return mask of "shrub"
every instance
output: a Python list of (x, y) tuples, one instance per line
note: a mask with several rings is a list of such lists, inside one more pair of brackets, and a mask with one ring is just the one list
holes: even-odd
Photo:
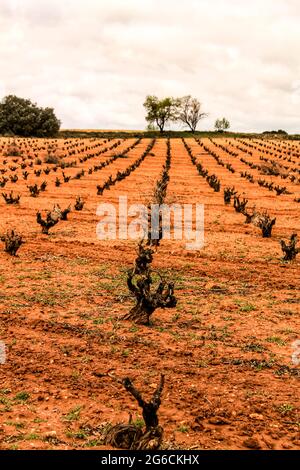
[(257, 214), (255, 210), (253, 208), (252, 212), (247, 212), (247, 210), (244, 210), (243, 214), (246, 218), (245, 223), (248, 224), (253, 223), (253, 222), (258, 215)]
[(221, 186), (220, 181), (217, 177), (217, 176), (213, 174), (206, 177), (206, 179), (209, 185), (213, 188), (215, 192), (219, 192)]
[(8, 178), (4, 177), (3, 177), (1, 181), (0, 179), (0, 187), (3, 188), (4, 188), (6, 184), (9, 180)]
[(47, 182), (45, 181), (41, 184), (40, 189), (40, 191), (43, 192), (45, 191), (47, 186)]
[(132, 382), (129, 378), (125, 378), (122, 382), (126, 390), (137, 400), (138, 404), (142, 409), (143, 420), (145, 424), (145, 428), (144, 430), (137, 424), (131, 423), (131, 417), (128, 424), (117, 424), (109, 429), (105, 438), (105, 443), (112, 446), (123, 449), (138, 450), (152, 450), (159, 449), (162, 443), (163, 429), (159, 424), (157, 413), (161, 403), (161, 397), (164, 385), (164, 377), (162, 374), (161, 376), (159, 384), (152, 396), (151, 400), (147, 402), (143, 399), (141, 394), (134, 386)]
[[(4, 156), (21, 156), (22, 153), (14, 141), (13, 144), (9, 145), (7, 150), (4, 154)], [(1, 104), (0, 106), (0, 134), (1, 132)]]
[(278, 196), (282, 194), (287, 194), (287, 188), (285, 187), (281, 187), (278, 185), (276, 186), (274, 186), (274, 191), (275, 189), (276, 193)]
[(60, 218), (54, 211), (54, 213), (50, 211), (47, 212), (46, 219), (43, 219), (40, 212), (38, 211), (36, 215), (37, 222), (42, 228), (42, 233), (48, 235), (49, 233), (50, 228), (54, 227), (58, 222), (59, 222)]
[(74, 177), (74, 179), (81, 179), (82, 176), (84, 176), (85, 172), (83, 169), (82, 171), (77, 173)]
[(281, 248), (284, 254), (284, 256), (283, 260), (286, 261), (291, 261), (295, 259), (297, 254), (300, 253), (300, 248), (296, 247), (298, 239), (296, 234), (292, 234), (290, 238), (289, 243), (287, 243), (283, 240), (280, 241)]
[(9, 95), (4, 98), (0, 104), (0, 133), (4, 134), (9, 133), (14, 135), (18, 135), (26, 137), (30, 136), (45, 137), (50, 137), (56, 135), (60, 127), (60, 122), (56, 117), (52, 108), (40, 108), (29, 100), (12, 95)]
[(76, 199), (75, 206), (74, 206), (76, 211), (81, 211), (83, 208), (85, 203), (83, 199), (79, 196)]
[(59, 157), (52, 154), (48, 154), (44, 159), (44, 163), (48, 164), (52, 164), (59, 165), (61, 163), (61, 159)]
[(236, 211), (236, 212), (244, 214), (246, 207), (248, 203), (248, 200), (244, 198), (242, 199), (244, 200), (240, 200), (240, 196), (234, 196), (234, 207)]
[(16, 256), (16, 254), (19, 249), (24, 242), (21, 235), (20, 235), (16, 232), (13, 230), (9, 230), (5, 235), (1, 236), (1, 240), (5, 243), (5, 252), (9, 253), (12, 256)]
[(7, 205), (8, 204), (19, 204), (19, 203), (21, 196), (22, 195), (16, 195), (15, 197), (12, 190), (9, 194), (5, 193), (2, 193), (2, 195)]
[(40, 189), (39, 189), (37, 184), (33, 185), (28, 186), (28, 188), (30, 192), (30, 196), (35, 198), (36, 196), (37, 198), (40, 192)]
[(237, 192), (234, 187), (228, 187), (224, 189), (224, 203), (227, 205), (231, 203), (231, 198), (236, 195), (237, 195)]
[(58, 204), (56, 206), (55, 204), (53, 211), (57, 213), (60, 219), (61, 220), (66, 221), (67, 219), (68, 214), (71, 212), (71, 206), (69, 205), (66, 209), (62, 210)]
[(256, 225), (262, 230), (262, 234), (263, 238), (270, 238), (272, 234), (272, 229), (276, 222), (276, 218), (272, 219), (268, 213), (266, 212), (257, 215)]
[(66, 176), (64, 172), (62, 172), (63, 178), (65, 183), (69, 182), (71, 178), (70, 176)]
[(127, 284), (129, 291), (136, 297), (136, 304), (123, 318), (127, 320), (131, 320), (138, 324), (149, 325), (150, 317), (157, 308), (174, 308), (177, 303), (176, 297), (174, 295), (174, 282), (167, 283), (164, 279), (160, 278), (160, 280), (155, 286), (155, 281), (150, 268), (150, 265), (153, 259), (153, 250), (149, 248), (145, 248), (142, 242), (138, 245), (138, 255), (135, 261), (135, 267), (127, 272)]

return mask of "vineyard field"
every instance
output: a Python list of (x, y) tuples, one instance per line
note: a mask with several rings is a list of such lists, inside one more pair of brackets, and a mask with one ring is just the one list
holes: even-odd
[[(142, 420), (140, 409), (118, 380), (129, 376), (145, 396), (151, 396), (162, 373), (166, 378), (158, 415), (164, 431), (163, 449), (300, 449), (300, 413), (299, 402), (300, 352), (292, 345), (300, 339), (300, 254), (291, 262), (284, 261), (280, 241), (288, 242), (293, 233), (300, 235), (300, 142), (291, 140), (225, 137), (216, 138), (98, 138), (66, 139), (0, 138), (1, 236), (12, 230), (21, 235), (24, 242), (14, 257), (4, 251), (4, 242), (0, 240), (0, 339), (6, 350), (6, 360), (0, 369), (0, 449), (108, 449), (102, 437), (108, 425), (128, 421), (129, 414), (137, 424)], [(161, 240), (154, 253), (153, 266), (158, 273), (174, 282), (177, 305), (171, 309), (156, 309), (149, 326), (136, 324), (122, 318), (134, 305), (125, 278), (136, 257), (137, 242), (133, 240), (98, 240), (96, 234), (98, 204), (110, 203), (117, 207), (120, 195), (128, 197), (128, 204), (150, 204), (157, 181), (161, 178), (169, 151), (170, 159), (164, 203), (169, 204), (204, 204), (205, 245), (201, 250), (188, 251), (185, 240)], [(60, 220), (45, 234), (37, 220), (37, 212), (45, 221), (47, 212), (71, 208), (66, 220)], [(269, 236), (263, 237), (262, 219), (275, 220)], [(225, 205), (224, 190), (232, 188), (230, 200)], [(244, 199), (247, 208), (238, 211)]]

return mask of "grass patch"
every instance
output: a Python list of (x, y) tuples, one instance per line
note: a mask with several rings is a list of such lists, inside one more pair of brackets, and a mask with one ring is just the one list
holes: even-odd
[(70, 422), (77, 421), (79, 420), (82, 408), (82, 406), (78, 406), (69, 411), (69, 413), (65, 416), (65, 420)]
[(26, 392), (20, 392), (16, 394), (15, 399), (16, 401), (21, 402), (27, 402), (30, 397), (30, 394)]
[(286, 343), (282, 338), (274, 336), (266, 338), (266, 341), (270, 343), (276, 344), (281, 346), (285, 346), (286, 344)]

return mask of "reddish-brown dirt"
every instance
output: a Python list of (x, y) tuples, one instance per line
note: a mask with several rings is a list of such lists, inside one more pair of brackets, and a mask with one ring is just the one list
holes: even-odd
[[(258, 145), (251, 157), (236, 148), (246, 146), (232, 139), (213, 140), (238, 153), (234, 158), (206, 138), (202, 142), (226, 163), (230, 162), (237, 171), (233, 174), (223, 167), (193, 139), (186, 140), (198, 162), (221, 180), (221, 191), (216, 193), (198, 173), (180, 139), (171, 139), (171, 166), (166, 203), (201, 203), (205, 205), (205, 247), (198, 251), (186, 251), (185, 241), (163, 240), (154, 257), (153, 267), (174, 281), (178, 304), (175, 309), (156, 310), (150, 327), (136, 325), (121, 319), (134, 303), (126, 288), (126, 270), (132, 266), (136, 255), (136, 242), (131, 240), (99, 241), (96, 236), (97, 206), (101, 201), (117, 204), (119, 195), (128, 196), (128, 203), (149, 203), (166, 159), (166, 139), (158, 139), (151, 152), (134, 172), (98, 197), (96, 186), (130, 165), (142, 155), (151, 139), (143, 139), (124, 157), (89, 175), (87, 170), (124, 150), (135, 142), (133, 138), (119, 142), (117, 147), (80, 163), (79, 158), (113, 145), (115, 141), (106, 142), (96, 139), (45, 141), (20, 139), (15, 143), (27, 162), (34, 161), (27, 182), (22, 178), (21, 156), (5, 156), (11, 149), (12, 140), (0, 139), (0, 169), (8, 169), (0, 178), (15, 174), (20, 178), (15, 184), (9, 180), (1, 191), (21, 194), (20, 205), (7, 205), (1, 196), (1, 234), (14, 227), (26, 241), (14, 258), (1, 249), (0, 298), (0, 339), (6, 346), (6, 362), (0, 366), (0, 449), (103, 449), (103, 431), (108, 424), (128, 421), (129, 412), (137, 423), (141, 423), (141, 411), (117, 379), (130, 377), (147, 398), (155, 390), (161, 373), (165, 374), (166, 383), (159, 413), (160, 424), (164, 427), (164, 447), (171, 449), (300, 449), (299, 367), (292, 362), (292, 343), (300, 339), (300, 254), (293, 263), (283, 263), (279, 241), (300, 230), (299, 184), (275, 175), (264, 178), (287, 187), (292, 194), (280, 195), (240, 177), (240, 171), (248, 171), (257, 180), (263, 176), (240, 161), (241, 157), (260, 165), (260, 156), (268, 157)], [(277, 218), (271, 239), (263, 239), (258, 228), (244, 223), (244, 216), (223, 203), (223, 187), (232, 185), (258, 210), (266, 210)], [(72, 176), (85, 169), (84, 177), (55, 186), (56, 177), (63, 181), (61, 168), (38, 177), (32, 171), (55, 165), (36, 162), (36, 156), (44, 160), (49, 144), (58, 150), (50, 150), (67, 162), (77, 160), (76, 168), (65, 168), (65, 174)], [(36, 222), (36, 211), (51, 209), (56, 202), (64, 208), (71, 204), (73, 209), (66, 222), (60, 222), (45, 236)], [(300, 144), (268, 141), (275, 154), (269, 157), (292, 168), (300, 168)], [(30, 197), (27, 186), (46, 180), (48, 187), (36, 198)], [(74, 210), (75, 199), (79, 194), (86, 202), (81, 213)], [(289, 150), (295, 163), (282, 160)]]

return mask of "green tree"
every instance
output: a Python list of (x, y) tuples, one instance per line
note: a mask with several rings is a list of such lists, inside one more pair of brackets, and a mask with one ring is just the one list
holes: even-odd
[(27, 137), (29, 136), (46, 137), (51, 137), (56, 135), (60, 127), (60, 122), (56, 117), (53, 108), (40, 108), (28, 99), (24, 99), (13, 95), (9, 95), (4, 98), (0, 104), (0, 133), (10, 133), (16, 135)]
[(171, 121), (176, 121), (178, 118), (178, 101), (171, 97), (167, 97), (160, 100), (158, 97), (148, 95), (144, 103), (144, 106), (147, 112), (146, 119), (148, 123), (157, 125), (160, 131), (163, 132), (166, 124)]
[(157, 126), (153, 123), (149, 122), (146, 128), (147, 131), (150, 132), (157, 132), (159, 130)]
[(228, 120), (224, 117), (221, 119), (217, 119), (215, 123), (215, 129), (218, 131), (222, 132), (228, 130), (230, 128), (230, 124), (229, 120)]
[(42, 137), (47, 137), (51, 136), (56, 135), (60, 128), (60, 122), (56, 117), (54, 111), (54, 109), (48, 107), (40, 110), (39, 119), (39, 123), (37, 131), (37, 136)]
[(205, 113), (201, 112), (201, 104), (196, 98), (192, 98), (190, 95), (182, 97), (178, 101), (178, 120), (188, 126), (193, 133), (194, 133), (200, 120), (208, 115)]

